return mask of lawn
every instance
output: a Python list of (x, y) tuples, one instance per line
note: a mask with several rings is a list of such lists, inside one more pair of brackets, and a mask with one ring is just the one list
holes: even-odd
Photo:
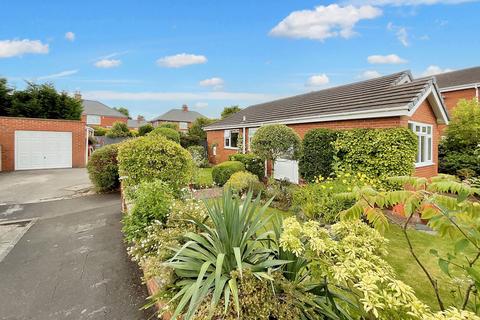
[(194, 187), (199, 189), (212, 187), (214, 185), (212, 175), (212, 168), (196, 168), (194, 174), (194, 181), (193, 183)]

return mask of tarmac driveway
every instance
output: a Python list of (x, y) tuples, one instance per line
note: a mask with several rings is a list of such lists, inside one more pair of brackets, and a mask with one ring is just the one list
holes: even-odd
[(70, 197), (78, 193), (89, 189), (91, 185), (86, 168), (74, 168), (72, 169), (32, 170), (24, 171), (6, 172), (0, 173), (0, 204), (23, 204)]

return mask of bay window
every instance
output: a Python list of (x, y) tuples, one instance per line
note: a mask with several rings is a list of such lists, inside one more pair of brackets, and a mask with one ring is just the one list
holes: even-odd
[(417, 149), (416, 166), (424, 166), (433, 164), (433, 129), (432, 125), (425, 124), (416, 122), (409, 122), (408, 127), (416, 134), (417, 138)]
[(233, 130), (225, 130), (224, 133), (224, 147), (227, 148), (237, 148), (238, 146), (238, 144), (239, 130), (237, 129)]

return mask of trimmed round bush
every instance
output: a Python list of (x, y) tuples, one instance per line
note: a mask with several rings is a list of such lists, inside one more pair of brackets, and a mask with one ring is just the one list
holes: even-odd
[(157, 127), (147, 135), (150, 136), (163, 136), (170, 140), (175, 142), (180, 143), (180, 133), (177, 131), (173, 129), (165, 127)]
[(115, 190), (119, 187), (119, 172), (117, 158), (119, 144), (110, 144), (95, 150), (90, 157), (87, 167), (90, 179), (94, 185), (97, 191), (103, 192)]
[(224, 187), (229, 188), (234, 192), (239, 193), (244, 193), (250, 189), (257, 193), (261, 187), (259, 186), (260, 182), (257, 176), (247, 171), (239, 171), (232, 174), (228, 181), (225, 183)]
[(138, 128), (138, 135), (140, 136), (144, 136), (148, 134), (150, 132), (154, 130), (154, 128), (150, 123), (146, 123), (148, 124), (143, 125)]
[(333, 145), (337, 137), (337, 133), (331, 130), (320, 128), (308, 131), (305, 135), (302, 143), (303, 147), (303, 154), (299, 161), (299, 172), (304, 179), (308, 181), (313, 181), (316, 177), (321, 176), (326, 177), (330, 176), (333, 171), (333, 166), (335, 153), (335, 149)]
[(173, 191), (177, 192), (191, 181), (193, 173), (193, 162), (190, 153), (178, 144), (160, 135), (158, 136), (149, 136), (132, 139), (123, 142), (119, 148), (118, 156), (119, 172), (126, 186), (134, 186), (143, 181), (151, 181), (156, 179), (160, 179), (169, 184)]
[(245, 169), (250, 172), (256, 175), (257, 175), (258, 179), (263, 179), (265, 175), (265, 162), (259, 157), (252, 153), (243, 154), (239, 153), (238, 154), (234, 154), (229, 157), (229, 160), (234, 161), (238, 161), (242, 162), (245, 166)]
[(171, 190), (167, 183), (160, 180), (142, 182), (134, 192), (134, 204), (131, 211), (123, 217), (123, 229), (126, 240), (130, 241), (144, 237), (146, 233), (145, 229), (155, 220), (165, 223), (167, 219), (172, 204), (174, 200)]
[(214, 182), (218, 185), (223, 186), (234, 173), (240, 171), (244, 171), (245, 167), (242, 162), (236, 161), (226, 161), (224, 162), (219, 164), (213, 167), (212, 171), (212, 175)]

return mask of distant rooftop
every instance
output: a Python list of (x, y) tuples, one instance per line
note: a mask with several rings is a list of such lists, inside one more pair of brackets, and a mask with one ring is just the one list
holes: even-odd
[(139, 127), (148, 123), (146, 120), (130, 119), (129, 120), (128, 118), (127, 123), (128, 128), (139, 128)]
[(113, 117), (119, 117), (126, 118), (126, 116), (120, 112), (114, 109), (109, 107), (102, 103), (98, 101), (90, 100), (82, 100), (83, 111), (82, 114), (97, 115)]
[(198, 118), (204, 117), (203, 115), (198, 112), (194, 111), (190, 111), (186, 105), (185, 105), (180, 109), (172, 109), (165, 113), (161, 115), (150, 120), (149, 119), (150, 122), (159, 121), (185, 122), (193, 122)]
[(440, 89), (444, 88), (460, 86), (472, 84), (480, 83), (480, 67), (474, 67), (470, 68), (435, 75), (436, 81), (437, 79), (437, 84)]

